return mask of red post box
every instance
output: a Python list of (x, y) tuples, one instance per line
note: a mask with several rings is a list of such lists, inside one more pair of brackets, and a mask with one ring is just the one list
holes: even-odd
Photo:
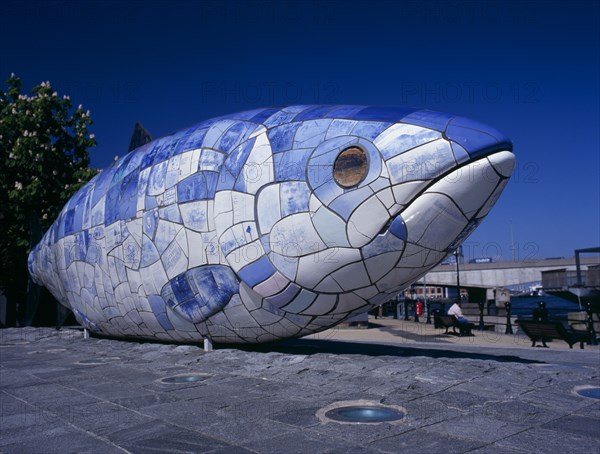
[(419, 316), (423, 315), (423, 303), (419, 301), (417, 302), (416, 303), (416, 315)]

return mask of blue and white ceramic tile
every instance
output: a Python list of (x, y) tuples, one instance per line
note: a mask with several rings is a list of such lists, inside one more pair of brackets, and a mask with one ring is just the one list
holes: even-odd
[(498, 131), (474, 121), (438, 111), (351, 106), (291, 106), (282, 108), (257, 109), (209, 120), (138, 148), (95, 177), (70, 200), (46, 235), (30, 254), (28, 267), (35, 281), (46, 286), (61, 303), (73, 311), (78, 321), (90, 330), (107, 335), (143, 337), (185, 342), (210, 338), (215, 342), (266, 342), (319, 332), (387, 300), (440, 262), (470, 234), (497, 201), (513, 170), (512, 144)]

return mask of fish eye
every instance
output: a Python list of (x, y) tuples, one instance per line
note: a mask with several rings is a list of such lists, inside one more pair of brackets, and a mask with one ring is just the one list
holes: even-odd
[(368, 172), (368, 158), (366, 152), (360, 148), (355, 146), (351, 146), (343, 150), (338, 156), (335, 161), (333, 169), (333, 176), (338, 185), (344, 188), (350, 188), (359, 184), (366, 176)]

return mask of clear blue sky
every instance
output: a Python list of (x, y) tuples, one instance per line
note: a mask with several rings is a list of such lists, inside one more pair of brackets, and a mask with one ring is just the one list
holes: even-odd
[(48, 79), (59, 92), (90, 109), (98, 145), (91, 153), (93, 166), (105, 168), (115, 155), (125, 155), (134, 123), (139, 120), (156, 138), (213, 116), (261, 106), (301, 103), (344, 103), (424, 107), (464, 115), (492, 125), (512, 138), (518, 162), (516, 172), (496, 207), (466, 243), (467, 257), (496, 256), (511, 259), (511, 219), (517, 258), (572, 256), (574, 249), (600, 245), (600, 9), (598, 1), (468, 1), (398, 1), (382, 2), (318, 1), (274, 2), (252, 1), (49, 1), (3, 0), (0, 18), (0, 76), (4, 81), (14, 71), (27, 88)]

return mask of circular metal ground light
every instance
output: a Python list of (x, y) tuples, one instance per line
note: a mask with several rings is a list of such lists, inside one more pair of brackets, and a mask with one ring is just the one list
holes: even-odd
[(202, 381), (208, 378), (209, 376), (208, 374), (196, 373), (191, 373), (189, 374), (180, 374), (163, 378), (158, 380), (160, 383), (171, 384), (178, 384), (195, 382)]
[(333, 422), (343, 424), (378, 424), (383, 423), (398, 424), (405, 418), (406, 410), (402, 407), (391, 405), (384, 405), (377, 402), (360, 400), (358, 401), (349, 401), (337, 402), (321, 409), (317, 413), (317, 417), (324, 423)]
[(596, 399), (600, 399), (600, 387), (586, 386), (575, 387), (575, 392), (579, 395), (584, 397)]

